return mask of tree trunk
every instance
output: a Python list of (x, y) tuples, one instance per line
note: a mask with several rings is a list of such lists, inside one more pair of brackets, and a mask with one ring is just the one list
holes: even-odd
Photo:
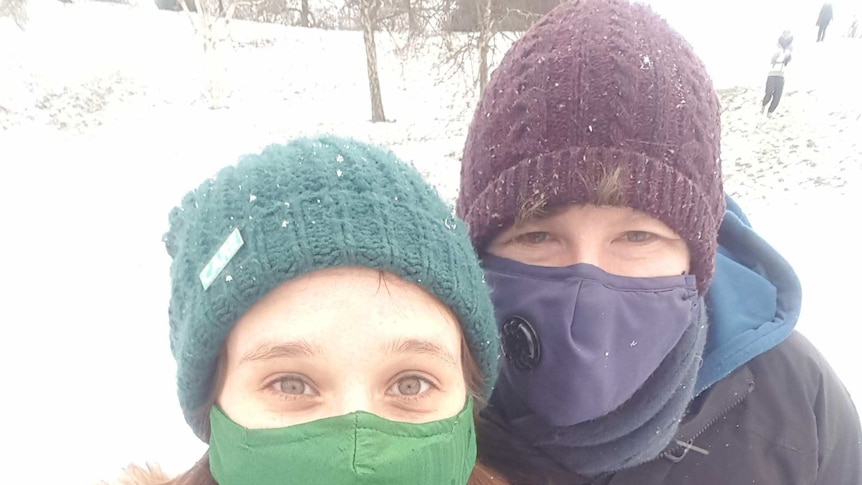
[(309, 27), (309, 0), (301, 0), (301, 27)]
[(202, 43), (204, 58), (204, 78), (205, 82), (204, 97), (212, 108), (221, 107), (227, 94), (227, 89), (225, 75), (226, 69), (223, 49), (218, 49), (219, 44), (229, 36), (228, 28), (230, 21), (234, 14), (237, 4), (236, 0), (189, 0), (192, 4), (193, 10), (185, 0), (180, 0), (178, 3), (185, 12)]
[(373, 122), (381, 122), (385, 121), (381, 90), (377, 68), (377, 63), (376, 48), (374, 36), (374, 29), (380, 4), (380, 0), (361, 0), (360, 9), (360, 20), (362, 25), (364, 42), (366, 51), (367, 69), (370, 93)]
[(480, 26), (479, 27), (479, 39), (478, 44), (479, 66), (478, 80), (479, 86), (479, 96), (483, 94), (489, 78), (489, 57), (492, 41), (494, 36), (493, 27), (492, 9), (493, 0), (482, 0), (478, 2)]
[(416, 17), (416, 13), (413, 7), (413, 0), (404, 0), (406, 13), (408, 18), (408, 30), (410, 34), (416, 33), (417, 27)]

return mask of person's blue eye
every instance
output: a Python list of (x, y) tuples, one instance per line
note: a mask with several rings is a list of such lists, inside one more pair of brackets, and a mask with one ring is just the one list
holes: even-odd
[(314, 387), (301, 376), (297, 375), (288, 375), (279, 378), (271, 383), (269, 387), (271, 388), (276, 392), (286, 397), (315, 396), (318, 394)]
[(546, 242), (550, 239), (550, 233), (543, 231), (536, 231), (521, 234), (512, 239), (513, 241), (519, 244), (528, 245), (538, 245), (542, 244)]
[(624, 237), (627, 242), (640, 243), (649, 241), (655, 237), (655, 235), (649, 232), (643, 231), (629, 231), (625, 233)]
[(413, 375), (408, 375), (397, 380), (387, 391), (388, 394), (405, 397), (416, 397), (428, 392), (432, 388), (432, 384), (427, 380), (421, 377)]

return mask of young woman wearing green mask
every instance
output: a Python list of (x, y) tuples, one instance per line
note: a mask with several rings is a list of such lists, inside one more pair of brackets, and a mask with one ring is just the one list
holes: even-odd
[(170, 480), (154, 469), (129, 468), (124, 483), (185, 485), (378, 484), (458, 485), (506, 482), (477, 461), (473, 419), (496, 377), (499, 346), (489, 294), (464, 227), (416, 171), (387, 152), (349, 139), (323, 137), (270, 146), (258, 155), (247, 156), (188, 194), (171, 215), (165, 243), (171, 259), (170, 347), (177, 362), (178, 394), (187, 423), (210, 448), (197, 464), (180, 476)]

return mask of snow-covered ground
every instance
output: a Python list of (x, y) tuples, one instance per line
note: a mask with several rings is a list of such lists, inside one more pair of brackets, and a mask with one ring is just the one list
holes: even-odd
[[(52, 0), (34, 0), (29, 27), (22, 33), (9, 19), (0, 19), (0, 199), (6, 209), (2, 233), (4, 336), (0, 341), (4, 441), (14, 450), (5, 462), (3, 483), (90, 483), (113, 476), (125, 463), (155, 461), (175, 473), (189, 466), (204, 450), (184, 424), (176, 403), (167, 334), (168, 258), (160, 239), (167, 226), (167, 213), (186, 191), (241, 154), (299, 135), (328, 131), (384, 143), (412, 162), (451, 200), (456, 196), (460, 153), (475, 99), (468, 75), (443, 76), (432, 68), (434, 53), (401, 62), (392, 55), (392, 43), (380, 38), (381, 80), (388, 123), (370, 124), (362, 36), (354, 32), (329, 32), (236, 22), (224, 60), (230, 93), (223, 109), (211, 110), (200, 98), (206, 59), (183, 14), (98, 3), (65, 4)], [(855, 225), (862, 202), (862, 103), (853, 70), (862, 51), (862, 40), (843, 39), (839, 28), (830, 29), (826, 43), (815, 44), (813, 23), (820, 3), (762, 22), (739, 20), (724, 9), (746, 7), (735, 0), (690, 12), (692, 2), (655, 1), (657, 7), (693, 41), (723, 91), (725, 185), (750, 213), (754, 225), (796, 266), (806, 291), (800, 328), (822, 350), (857, 399), (862, 401), (862, 376), (858, 375), (859, 319), (854, 308), (855, 284), (862, 274)], [(789, 68), (785, 99), (770, 121), (758, 113), (769, 50), (784, 25), (798, 25), (795, 59)]]

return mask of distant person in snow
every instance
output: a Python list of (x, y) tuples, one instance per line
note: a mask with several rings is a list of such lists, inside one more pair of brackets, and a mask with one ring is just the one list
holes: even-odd
[(768, 105), (767, 116), (771, 116), (778, 106), (783, 93), (785, 82), (784, 70), (789, 63), (792, 57), (792, 47), (793, 37), (789, 31), (784, 31), (779, 39), (777, 44), (778, 48), (772, 55), (769, 73), (767, 78), (765, 94), (762, 102), (761, 113), (767, 110)]
[(826, 30), (833, 18), (833, 11), (831, 3), (825, 3), (822, 7), (819, 14), (816, 24), (819, 28), (817, 38), (817, 42), (822, 42), (825, 38)]
[[(491, 401), (479, 417), (479, 453), (516, 485), (745, 485), (862, 485), (862, 429), (851, 397), (824, 357), (804, 336), (794, 330), (801, 309), (802, 287), (790, 264), (757, 234), (738, 205), (722, 191), (720, 101), (708, 73), (690, 44), (645, 4), (620, 0), (582, 0), (564, 3), (534, 25), (512, 45), (493, 74), (476, 109), (465, 140), (457, 213), (466, 221), (492, 291), (505, 359)], [(812, 322), (839, 331), (848, 321)]]

